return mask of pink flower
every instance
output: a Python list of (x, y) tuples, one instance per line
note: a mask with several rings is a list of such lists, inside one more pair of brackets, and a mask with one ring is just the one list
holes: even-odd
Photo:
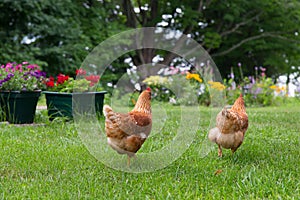
[(22, 71), (22, 64), (19, 64), (15, 66), (15, 70), (23, 72)]
[(86, 75), (86, 71), (84, 69), (80, 68), (81, 69), (76, 69), (76, 75)]
[(263, 72), (267, 71), (266, 70), (266, 68), (260, 67), (260, 70)]

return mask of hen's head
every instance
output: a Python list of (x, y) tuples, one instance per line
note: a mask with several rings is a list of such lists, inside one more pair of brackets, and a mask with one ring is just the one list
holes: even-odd
[(151, 100), (151, 88), (150, 87), (146, 88), (141, 94), (140, 93), (139, 100), (141, 97), (144, 98)]
[(151, 113), (151, 90), (149, 87), (141, 93), (138, 99), (134, 108), (134, 110), (140, 112)]
[(237, 112), (246, 112), (245, 107), (244, 99), (243, 98), (242, 94), (240, 94), (240, 95), (236, 100), (231, 108), (233, 110)]

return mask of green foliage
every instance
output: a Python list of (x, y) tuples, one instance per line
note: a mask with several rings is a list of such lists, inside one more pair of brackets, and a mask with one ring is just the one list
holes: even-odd
[(207, 48), (211, 48), (214, 49), (219, 48), (219, 47), (221, 43), (221, 37), (218, 33), (212, 32), (209, 32), (205, 33), (204, 37), (204, 41), (205, 45)]
[(111, 102), (113, 106), (124, 107), (128, 106), (126, 107), (132, 108), (134, 107), (138, 98), (140, 94), (138, 92), (128, 93), (123, 92), (125, 91), (121, 91), (118, 89), (114, 89), (112, 96), (105, 95), (106, 99), (107, 97), (106, 102), (107, 104), (111, 104)]
[(2, 1), (0, 4), (0, 18), (3, 19), (0, 23), (0, 44), (3, 48), (0, 49), (0, 63), (12, 61), (20, 62), (24, 60), (40, 64), (47, 73), (51, 75), (58, 74), (59, 72), (74, 75), (75, 69), (79, 67), (83, 60), (90, 50), (112, 34), (120, 30), (121, 25), (117, 26), (118, 15), (112, 13), (113, 5), (94, 0), (88, 1), (81, 0), (77, 1), (68, 0), (64, 1), (59, 1), (47, 0), (43, 1), (25, 0), (23, 1)]
[[(224, 3), (229, 5), (226, 9), (218, 11), (225, 15), (236, 10), (237, 14), (233, 15), (234, 19), (233, 24), (240, 24), (240, 26), (233, 25), (229, 30), (230, 32), (224, 30), (225, 36), (220, 47), (216, 52), (223, 52), (241, 42), (244, 42), (237, 48), (221, 56), (214, 57), (214, 61), (220, 66), (224, 66), (220, 70), (223, 75), (228, 74), (230, 69), (230, 66), (236, 63), (241, 62), (249, 66), (261, 65), (268, 66), (272, 69), (267, 72), (267, 75), (272, 76), (272, 75), (277, 76), (288, 71), (291, 64), (287, 68), (284, 60), (288, 59), (290, 63), (294, 61), (298, 63), (300, 59), (295, 59), (293, 56), (299, 52), (299, 38), (294, 33), (300, 30), (297, 26), (299, 18), (299, 9), (297, 9), (300, 5), (298, 1), (291, 1), (288, 3), (281, 1), (273, 0), (275, 1), (232, 1)], [(247, 75), (254, 73), (254, 68), (246, 68), (243, 72)], [(214, 26), (217, 27), (220, 23), (216, 22)], [(213, 56), (216, 55), (219, 53), (213, 53)], [(257, 38), (254, 37), (256, 34)]]
[(170, 87), (172, 79), (168, 78), (169, 77), (155, 76), (151, 76), (142, 81), (146, 84), (151, 88), (151, 92), (153, 96), (153, 100), (154, 99), (158, 101), (168, 102), (170, 99), (174, 97), (174, 93), (170, 90)]
[[(196, 80), (195, 77), (199, 77), (199, 75), (197, 74), (190, 74), (189, 72), (189, 74), (185, 76), (180, 74), (174, 75), (172, 77), (174, 83), (171, 87), (172, 91), (175, 93), (176, 97), (176, 103), (180, 105), (187, 105), (189, 106), (198, 104), (198, 98), (201, 82), (202, 84), (202, 79), (200, 79)], [(188, 77), (191, 76), (193, 77)]]

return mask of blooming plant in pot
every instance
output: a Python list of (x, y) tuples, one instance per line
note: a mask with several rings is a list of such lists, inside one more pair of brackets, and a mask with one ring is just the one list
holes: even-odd
[(50, 76), (46, 82), (47, 91), (60, 92), (70, 93), (77, 92), (85, 92), (94, 91), (96, 86), (96, 85), (100, 79), (100, 75), (86, 75), (86, 71), (82, 69), (78, 69), (80, 70), (76, 70), (77, 79), (76, 80), (68, 75), (60, 74), (55, 78)]
[(14, 62), (10, 62), (0, 66), (0, 94), (1, 116), (2, 120), (7, 120), (11, 123), (33, 123), (37, 102), (40, 95), (41, 91), (44, 87), (46, 73), (42, 71), (39, 66), (35, 64), (31, 64), (27, 62), (23, 62), (19, 64)]
[[(56, 117), (64, 117), (73, 118), (74, 113), (86, 113), (94, 108), (96, 112), (100, 112), (101, 113), (103, 105), (104, 95), (107, 91), (98, 91), (97, 83), (101, 80), (99, 75), (87, 75), (85, 70), (81, 69), (76, 70), (77, 79), (64, 74), (59, 74), (55, 77), (49, 77), (46, 82), (47, 91), (43, 93), (45, 93), (46, 97), (46, 101), (48, 109), (48, 114), (51, 121)], [(94, 107), (91, 105), (95, 105)]]

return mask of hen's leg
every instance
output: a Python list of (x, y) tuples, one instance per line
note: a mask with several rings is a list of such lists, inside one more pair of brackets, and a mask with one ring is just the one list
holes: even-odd
[(222, 149), (220, 145), (218, 145), (218, 156), (221, 157), (222, 157)]
[(233, 156), (233, 155), (236, 150), (237, 149), (231, 149), (231, 153), (232, 151), (231, 155)]
[(127, 155), (128, 159), (127, 162), (127, 166), (130, 167), (130, 157), (131, 156)]

